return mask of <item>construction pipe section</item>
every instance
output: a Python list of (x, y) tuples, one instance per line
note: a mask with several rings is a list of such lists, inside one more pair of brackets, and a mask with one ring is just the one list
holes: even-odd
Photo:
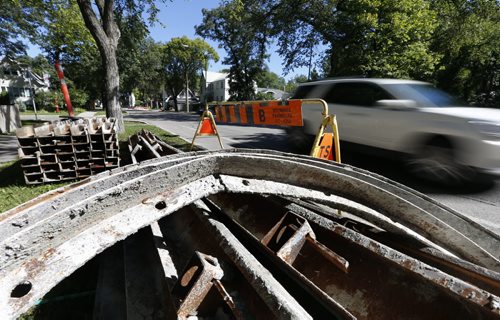
[[(303, 319), (313, 318), (370, 319), (404, 318), (500, 319), (500, 237), (460, 214), (411, 189), (372, 173), (350, 166), (308, 157), (263, 150), (228, 150), (224, 151), (175, 154), (112, 170), (41, 196), (0, 216), (0, 319), (16, 318), (32, 306), (62, 280), (89, 261), (121, 240), (140, 235), (147, 229), (156, 243), (154, 261), (161, 266), (162, 298), (156, 307), (158, 317), (187, 319), (191, 316), (236, 319), (248, 318)], [(154, 154), (160, 149), (141, 145), (144, 139), (137, 139), (136, 146)]]

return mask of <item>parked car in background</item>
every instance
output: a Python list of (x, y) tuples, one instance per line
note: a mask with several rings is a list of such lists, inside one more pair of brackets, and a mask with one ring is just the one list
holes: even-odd
[[(500, 109), (474, 108), (425, 82), (392, 79), (346, 78), (344, 79), (330, 79), (300, 84), (290, 99), (321, 98), (328, 103), (330, 114), (335, 114), (338, 122), (340, 140), (356, 146), (362, 146), (364, 150), (381, 151), (384, 155), (392, 157), (396, 155), (405, 160), (411, 172), (420, 177), (449, 184), (476, 180), (485, 174), (500, 174)], [(322, 107), (316, 104), (304, 104), (302, 110), (305, 127), (296, 129), (287, 129), (293, 144), (309, 143), (317, 132), (322, 118)]]
[[(201, 104), (200, 99), (197, 95), (196, 97), (190, 90), (189, 101), (189, 107), (190, 111), (197, 111)], [(184, 91), (180, 91), (182, 92), (177, 95), (177, 102), (179, 110), (180, 111), (186, 111), (186, 97)], [(174, 100), (172, 96), (168, 96), (165, 100), (163, 104), (165, 110), (173, 109), (175, 108), (175, 104)]]

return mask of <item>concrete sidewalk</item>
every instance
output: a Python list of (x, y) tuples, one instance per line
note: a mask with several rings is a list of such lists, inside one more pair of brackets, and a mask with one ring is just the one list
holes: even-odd
[(14, 134), (14, 136), (6, 135), (0, 135), (0, 163), (2, 163), (15, 160), (18, 158), (18, 145), (17, 138)]

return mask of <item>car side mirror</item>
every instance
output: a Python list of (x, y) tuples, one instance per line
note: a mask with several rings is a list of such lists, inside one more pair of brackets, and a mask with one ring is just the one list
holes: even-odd
[(376, 101), (375, 105), (384, 109), (393, 110), (410, 110), (415, 109), (417, 108), (417, 104), (415, 101), (411, 100), (392, 100), (388, 99), (386, 100), (380, 100)]

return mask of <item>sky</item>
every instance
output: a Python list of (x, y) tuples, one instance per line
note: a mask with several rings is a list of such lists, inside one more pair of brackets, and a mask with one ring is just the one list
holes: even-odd
[[(202, 8), (211, 9), (215, 8), (219, 5), (219, 0), (173, 0), (172, 2), (168, 1), (164, 3), (158, 1), (158, 5), (160, 9), (159, 20), (165, 27), (157, 25), (150, 27), (151, 37), (157, 41), (167, 42), (174, 37), (181, 37), (185, 35), (189, 38), (200, 37), (195, 34), (195, 26), (201, 24), (203, 19), (202, 12)], [(276, 47), (271, 47), (269, 51), (270, 55), (270, 59), (266, 62), (270, 70), (278, 75), (289, 79), (299, 74), (307, 75), (308, 70), (304, 68), (298, 69), (286, 75), (283, 74), (282, 60), (276, 52)], [(228, 67), (220, 63), (226, 54), (223, 49), (218, 48), (218, 43), (208, 39), (203, 39), (208, 43), (218, 52), (220, 59), (218, 63), (210, 62), (209, 70), (216, 72)]]
[[(218, 6), (220, 0), (178, 0), (168, 1), (156, 1), (160, 11), (158, 15), (158, 19), (163, 26), (156, 24), (149, 27), (150, 31), (150, 36), (156, 41), (167, 42), (172, 38), (186, 36), (192, 39), (198, 37), (195, 33), (195, 26), (201, 24), (203, 18), (202, 13), (202, 8), (212, 9)], [(307, 75), (307, 69), (303, 68), (295, 70), (287, 75), (283, 75), (282, 59), (275, 53), (276, 47), (269, 48), (270, 58), (266, 63), (271, 71), (288, 80), (299, 74)], [(218, 63), (210, 61), (209, 71), (213, 71), (217, 72), (229, 66), (222, 65), (221, 61), (226, 55), (223, 49), (218, 48), (218, 43), (207, 39), (203, 39), (208, 43), (218, 52), (220, 59)], [(41, 52), (37, 48), (31, 47), (28, 51), (29, 56), (35, 56)]]

